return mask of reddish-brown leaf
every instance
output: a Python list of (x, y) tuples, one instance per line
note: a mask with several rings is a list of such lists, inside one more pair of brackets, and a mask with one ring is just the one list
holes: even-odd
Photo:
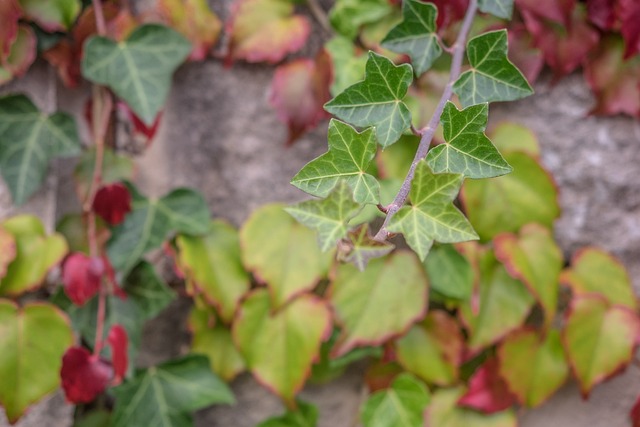
[(516, 397), (510, 392), (506, 383), (499, 374), (499, 363), (497, 358), (490, 358), (474, 373), (469, 382), (469, 389), (458, 401), (459, 405), (473, 408), (487, 414), (495, 413), (506, 409), (512, 406), (516, 403)]
[(599, 38), (599, 33), (588, 24), (585, 17), (586, 13), (584, 9), (577, 6), (569, 17), (569, 25), (559, 25), (553, 21), (523, 10), (523, 16), (527, 30), (531, 33), (535, 41), (535, 45), (542, 51), (544, 59), (547, 65), (554, 70), (555, 77), (559, 78), (572, 72), (583, 63), (589, 52), (597, 45)]
[(436, 20), (436, 24), (439, 29), (448, 27), (452, 24), (459, 21), (463, 18), (468, 7), (469, 0), (431, 0), (429, 1), (437, 6), (438, 12)]
[(626, 44), (624, 58), (627, 59), (640, 52), (640, 1), (636, 0), (618, 0), (618, 15), (621, 22), (621, 32)]
[(576, 4), (576, 0), (516, 0), (515, 3), (518, 9), (525, 18), (530, 17), (547, 20), (567, 26), (570, 26), (571, 17), (574, 11)]
[(79, 306), (83, 305), (99, 291), (102, 277), (105, 271), (105, 266), (102, 258), (94, 257), (93, 258), (78, 252), (70, 255), (66, 260), (63, 267), (63, 277), (64, 291), (73, 303)]
[(122, 222), (127, 214), (131, 211), (131, 196), (127, 188), (122, 183), (115, 183), (101, 187), (96, 194), (93, 203), (93, 210), (103, 219), (108, 223), (112, 225), (116, 225)]
[(7, 77), (4, 78), (0, 77), (0, 84), (9, 79), (15, 77), (19, 77), (25, 74), (35, 59), (36, 55), (36, 48), (37, 40), (34, 32), (28, 25), (19, 25), (15, 39), (11, 45), (9, 53), (4, 60), (0, 61), (0, 72), (3, 68)]
[(126, 374), (128, 363), (128, 355), (127, 351), (128, 345), (128, 339), (126, 331), (121, 325), (116, 324), (112, 326), (108, 334), (107, 340), (112, 349), (112, 363), (114, 374), (113, 386), (120, 383)]
[(151, 125), (146, 125), (131, 109), (125, 102), (117, 102), (117, 108), (119, 115), (119, 120), (124, 123), (129, 122), (132, 134), (130, 136), (134, 139), (136, 147), (140, 146), (147, 147), (150, 145), (160, 125), (162, 117), (162, 111), (158, 113), (154, 121)]
[(640, 427), (640, 396), (639, 396), (636, 401), (630, 413), (630, 417), (632, 422), (632, 427)]
[(527, 31), (523, 24), (519, 23), (509, 28), (508, 37), (508, 43), (509, 47), (508, 56), (509, 58), (525, 76), (528, 82), (532, 84), (536, 81), (544, 65), (544, 59), (541, 51), (535, 47), (533, 38)]
[(82, 347), (71, 347), (66, 352), (62, 360), (61, 377), (62, 381), (62, 385), (67, 401), (75, 404), (92, 402), (98, 395), (104, 391), (113, 374), (111, 366), (96, 355), (92, 355), (88, 350)]
[(294, 8), (293, 3), (286, 0), (236, 0), (233, 5), (231, 17), (226, 24), (226, 31), (230, 36), (230, 42), (227, 62), (230, 63), (234, 60), (241, 59), (250, 62), (263, 62), (276, 63), (283, 59), (286, 55), (297, 51), (305, 44), (310, 32), (310, 23), (306, 17), (293, 14)]
[(322, 107), (330, 98), (329, 87), (331, 80), (331, 70), (329, 56), (323, 51), (316, 57), (315, 61), (310, 59), (299, 59), (278, 67), (275, 73), (271, 88), (270, 103), (276, 109), (279, 119), (288, 126), (288, 135), (286, 144), (291, 145), (305, 132), (312, 129), (324, 118), (329, 116)]
[(585, 76), (598, 102), (591, 111), (592, 114), (613, 115), (622, 113), (640, 118), (640, 57), (635, 57), (624, 61), (623, 56), (624, 45), (620, 38), (612, 35), (606, 38), (589, 57), (585, 64)]
[(589, 20), (592, 23), (603, 30), (610, 30), (616, 22), (616, 18), (615, 7), (618, 0), (587, 0), (587, 12)]
[(18, 25), (18, 20), (22, 15), (22, 11), (17, 0), (0, 0), (0, 64), (2, 64), (10, 52), (10, 47), (17, 37)]

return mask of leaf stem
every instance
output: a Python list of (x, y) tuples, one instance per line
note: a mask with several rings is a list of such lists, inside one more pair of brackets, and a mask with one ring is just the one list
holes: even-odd
[(413, 161), (398, 193), (393, 201), (388, 207), (387, 215), (382, 226), (373, 239), (380, 241), (384, 241), (390, 236), (387, 227), (391, 219), (405, 203), (409, 193), (416, 168), (420, 160), (426, 157), (446, 103), (451, 97), (453, 93), (453, 86), (460, 74), (464, 57), (465, 47), (467, 37), (477, 10), (477, 0), (470, 0), (459, 34), (455, 42), (451, 47), (453, 54), (451, 69), (448, 82), (444, 90), (437, 106), (427, 126), (420, 130), (422, 136)]
[(96, 23), (97, 31), (100, 36), (105, 36), (107, 32), (106, 29), (106, 23), (102, 7), (101, 0), (92, 0), (92, 4), (93, 4)]
[(333, 32), (329, 21), (325, 12), (318, 2), (318, 0), (306, 0), (308, 6), (311, 12), (314, 17), (325, 31), (330, 34)]

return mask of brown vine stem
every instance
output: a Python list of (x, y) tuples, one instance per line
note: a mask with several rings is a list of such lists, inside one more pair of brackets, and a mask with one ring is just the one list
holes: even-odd
[(477, 0), (470, 0), (459, 34), (455, 42), (451, 47), (453, 54), (451, 69), (448, 82), (445, 88), (437, 106), (427, 126), (420, 130), (421, 135), (421, 139), (413, 161), (398, 193), (392, 203), (387, 207), (388, 211), (383, 224), (373, 239), (380, 241), (385, 241), (389, 236), (387, 229), (388, 224), (391, 219), (406, 202), (414, 175), (418, 162), (426, 157), (446, 103), (451, 97), (453, 93), (453, 85), (460, 75), (465, 49), (466, 41), (475, 15), (477, 10)]
[(320, 25), (327, 33), (332, 34), (332, 29), (330, 23), (324, 10), (319, 4), (318, 0), (307, 0), (307, 4), (311, 12)]

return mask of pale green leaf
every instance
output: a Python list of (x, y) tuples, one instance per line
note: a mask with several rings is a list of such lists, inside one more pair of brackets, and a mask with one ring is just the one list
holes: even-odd
[(285, 212), (282, 205), (272, 204), (257, 209), (242, 227), (240, 231), (243, 264), (261, 282), (267, 284), (275, 307), (280, 307), (296, 295), (312, 289), (327, 272), (333, 257), (333, 252), (322, 253), (318, 246), (316, 233), (308, 228), (300, 224), (291, 216)]
[(416, 168), (409, 195), (412, 205), (401, 208), (388, 224), (387, 231), (403, 233), (410, 247), (417, 253), (421, 260), (425, 259), (434, 241), (445, 243), (451, 243), (478, 239), (477, 235), (462, 213), (452, 204), (464, 179), (463, 175), (450, 173), (434, 174), (425, 161), (420, 161)]
[(238, 346), (246, 362), (247, 366), (260, 381), (271, 389), (289, 404), (293, 402), (295, 395), (301, 388), (310, 372), (312, 363), (319, 354), (321, 341), (327, 339), (331, 331), (331, 313), (324, 301), (315, 296), (306, 294), (293, 299), (290, 303), (276, 311), (270, 303), (270, 299), (266, 289), (255, 290), (243, 301), (233, 326), (234, 340)]
[(96, 36), (90, 38), (84, 45), (82, 64), (81, 62), (83, 76), (94, 83), (106, 85), (128, 104), (135, 113), (148, 125), (152, 124), (156, 116), (164, 104), (170, 88), (172, 75), (176, 68), (184, 61), (191, 51), (191, 45), (182, 35), (167, 27), (155, 24), (145, 24), (135, 29), (126, 40), (118, 43), (106, 37)]
[(325, 43), (324, 47), (331, 58), (333, 74), (333, 80), (331, 84), (330, 91), (331, 95), (335, 96), (350, 86), (362, 80), (364, 76), (367, 57), (356, 49), (356, 47), (351, 40), (341, 36), (336, 36)]
[(463, 73), (455, 83), (453, 89), (460, 99), (463, 107), (494, 101), (508, 101), (523, 98), (532, 94), (533, 90), (523, 75), (507, 58), (507, 31), (502, 29), (497, 31), (489, 32), (473, 38), (467, 43), (467, 53), (471, 68)]
[(116, 400), (111, 427), (153, 426), (162, 427), (193, 427), (193, 421), (190, 413), (216, 403), (233, 403), (234, 399), (230, 390), (220, 379), (211, 372), (206, 357), (197, 355), (191, 355), (178, 360), (170, 361), (155, 367), (137, 371), (135, 377), (112, 390)]
[(374, 157), (377, 148), (373, 132), (370, 128), (360, 133), (348, 125), (336, 120), (331, 120), (329, 125), (328, 136), (329, 151), (305, 165), (291, 181), (293, 185), (312, 195), (320, 197), (326, 197), (340, 179), (345, 180), (353, 190), (354, 200), (359, 203), (379, 203), (379, 184), (375, 178), (367, 172)]
[(298, 400), (296, 403), (297, 409), (288, 411), (284, 414), (280, 416), (271, 418), (259, 424), (257, 427), (316, 427), (319, 416), (319, 411), (314, 405)]
[(112, 264), (115, 269), (125, 274), (131, 270), (144, 254), (153, 249), (159, 248), (172, 231), (195, 234), (205, 233), (209, 225), (209, 213), (206, 203), (200, 194), (190, 189), (177, 189), (158, 199), (148, 199), (138, 194), (134, 188), (130, 187), (132, 193), (132, 211), (126, 216), (125, 221), (114, 229), (107, 245), (107, 253)]
[(396, 246), (386, 241), (382, 242), (374, 239), (370, 234), (368, 224), (363, 224), (348, 233), (346, 238), (341, 241), (338, 247), (338, 254), (337, 256), (340, 261), (349, 262), (355, 265), (360, 271), (364, 271), (368, 263), (371, 259), (383, 257), (392, 251)]
[(395, 378), (390, 388), (379, 391), (370, 396), (363, 406), (361, 416), (364, 427), (420, 427), (424, 425), (422, 414), (430, 400), (430, 394), (425, 385), (408, 373), (404, 373)]
[(372, 23), (380, 20), (389, 15), (392, 11), (392, 5), (386, 0), (337, 0), (331, 9), (329, 15), (329, 19), (332, 26), (339, 33), (351, 39), (356, 37), (361, 26), (368, 23)]
[(232, 226), (224, 222), (217, 220), (211, 222), (207, 233), (201, 236), (179, 235), (176, 239), (176, 244), (178, 248), (178, 266), (184, 272), (188, 285), (188, 292), (192, 294), (201, 293), (207, 303), (215, 307), (220, 315), (224, 322), (231, 323), (240, 298), (250, 289), (251, 279), (249, 273), (245, 271), (241, 259), (241, 252), (238, 233)]
[(56, 157), (74, 155), (80, 153), (80, 144), (74, 119), (67, 114), (58, 112), (51, 115), (43, 114), (25, 95), (11, 95), (0, 98), (0, 171), (10, 190), (15, 204), (19, 205), (25, 202), (42, 184), (50, 160)]
[(436, 24), (437, 8), (431, 3), (425, 3), (418, 0), (404, 0), (402, 7), (404, 20), (390, 31), (388, 35), (382, 40), (382, 46), (395, 52), (408, 54), (411, 58), (415, 73), (419, 76), (428, 70), (436, 59), (441, 55), (442, 51), (436, 31)]
[(508, 174), (512, 169), (489, 139), (484, 133), (488, 118), (488, 107), (486, 103), (469, 107), (461, 111), (456, 108), (454, 104), (448, 101), (444, 109), (441, 120), (444, 130), (445, 143), (437, 146), (429, 152), (426, 159), (428, 164), (435, 173), (446, 172), (459, 173), (471, 178), (488, 178)]
[(431, 289), (444, 297), (461, 301), (465, 301), (469, 299), (471, 295), (473, 284), (473, 272), (470, 264), (452, 245), (441, 245), (432, 249), (429, 253), (424, 263), (431, 285)]
[(67, 317), (56, 308), (43, 302), (29, 303), (19, 307), (11, 301), (0, 299), (0, 367), (0, 401), (10, 422), (14, 423), (33, 404), (56, 389), (60, 383), (60, 371), (63, 353), (73, 344), (73, 334)]
[(433, 393), (431, 402), (425, 414), (425, 425), (431, 427), (518, 427), (517, 419), (513, 410), (511, 409), (489, 415), (478, 412), (478, 411), (458, 406), (457, 401), (466, 393), (462, 387), (454, 388), (440, 389)]
[(423, 269), (415, 255), (408, 251), (398, 251), (387, 257), (371, 260), (363, 272), (348, 264), (343, 264), (338, 267), (335, 279), (331, 286), (330, 299), (338, 322), (342, 327), (342, 335), (333, 354), (341, 355), (358, 346), (381, 344), (391, 337), (402, 334), (414, 322), (423, 316), (427, 306), (428, 283)]
[(411, 115), (407, 106), (402, 102), (412, 81), (413, 75), (411, 66), (407, 64), (396, 66), (389, 60), (373, 52), (369, 52), (364, 80), (349, 87), (325, 105), (325, 109), (339, 118), (357, 126), (363, 127), (374, 126), (378, 143), (384, 147), (388, 146), (396, 142), (405, 130), (409, 128), (411, 123)]
[(67, 31), (71, 28), (82, 8), (82, 2), (79, 0), (19, 0), (20, 5), (25, 14), (31, 19), (37, 22), (39, 26), (48, 32), (63, 31)]
[(303, 224), (318, 231), (318, 239), (321, 250), (325, 252), (334, 247), (337, 242), (347, 234), (348, 228), (347, 223), (362, 209), (361, 205), (353, 201), (352, 192), (345, 181), (340, 181), (326, 199), (305, 201), (289, 207), (285, 208), (286, 211)]
[(485, 13), (489, 13), (499, 18), (507, 19), (507, 20), (511, 19), (513, 11), (513, 6), (514, 0), (478, 0), (478, 6), (481, 11)]
[(592, 294), (574, 297), (570, 307), (563, 332), (563, 344), (573, 372), (579, 383), (582, 394), (586, 398), (594, 386), (610, 377), (625, 367), (633, 358), (637, 340), (640, 333), (640, 320), (635, 312), (626, 307), (612, 305), (601, 296)]

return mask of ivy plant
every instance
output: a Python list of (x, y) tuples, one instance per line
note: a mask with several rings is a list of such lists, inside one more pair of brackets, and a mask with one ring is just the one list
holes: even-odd
[[(321, 414), (315, 406), (298, 398), (307, 381), (330, 381), (355, 362), (366, 363), (367, 396), (355, 417), (366, 427), (471, 426), (516, 426), (516, 407), (537, 408), (573, 377), (585, 398), (597, 385), (631, 365), (640, 331), (639, 307), (626, 270), (613, 256), (595, 247), (582, 248), (567, 261), (553, 236), (553, 224), (560, 214), (557, 185), (540, 161), (538, 141), (527, 129), (509, 123), (488, 129), (490, 104), (527, 98), (544, 61), (559, 78), (581, 63), (597, 99), (594, 113), (638, 115), (639, 7), (631, 1), (587, 2), (489, 0), (439, 1), (336, 0), (327, 16), (315, 0), (308, 0), (308, 11), (331, 37), (314, 58), (285, 59), (305, 45), (314, 24), (288, 0), (236, 0), (224, 25), (204, 0), (159, 0), (154, 18), (134, 13), (128, 2), (13, 0), (0, 3), (0, 84), (24, 75), (39, 52), (69, 88), (90, 82), (91, 97), (85, 110), (90, 140), (82, 142), (73, 116), (63, 112), (45, 112), (23, 93), (0, 96), (0, 173), (16, 205), (24, 204), (40, 189), (52, 158), (78, 156), (74, 178), (81, 211), (63, 217), (54, 231), (47, 231), (37, 216), (20, 214), (0, 221), (0, 344), (0, 406), (14, 424), (31, 406), (61, 386), (68, 402), (76, 405), (74, 425), (130, 426), (135, 425), (194, 426), (192, 412), (208, 406), (235, 402), (227, 383), (245, 371), (282, 400), (286, 412), (259, 423), (261, 427), (317, 425)], [(205, 199), (195, 189), (177, 188), (158, 198), (147, 197), (136, 187), (133, 160), (113, 137), (114, 116), (125, 122), (143, 151), (155, 136), (174, 73), (183, 62), (207, 60), (277, 63), (269, 100), (288, 127), (288, 145), (328, 117), (328, 151), (304, 166), (290, 181), (311, 198), (293, 205), (271, 204), (257, 208), (239, 229), (210, 215)], [(146, 322), (165, 310), (179, 294), (191, 299), (188, 327), (192, 337), (189, 353), (145, 368), (134, 367)], [(171, 288), (155, 264), (159, 257), (171, 262), (180, 283)], [(639, 402), (631, 412), (632, 422), (640, 422)]]

